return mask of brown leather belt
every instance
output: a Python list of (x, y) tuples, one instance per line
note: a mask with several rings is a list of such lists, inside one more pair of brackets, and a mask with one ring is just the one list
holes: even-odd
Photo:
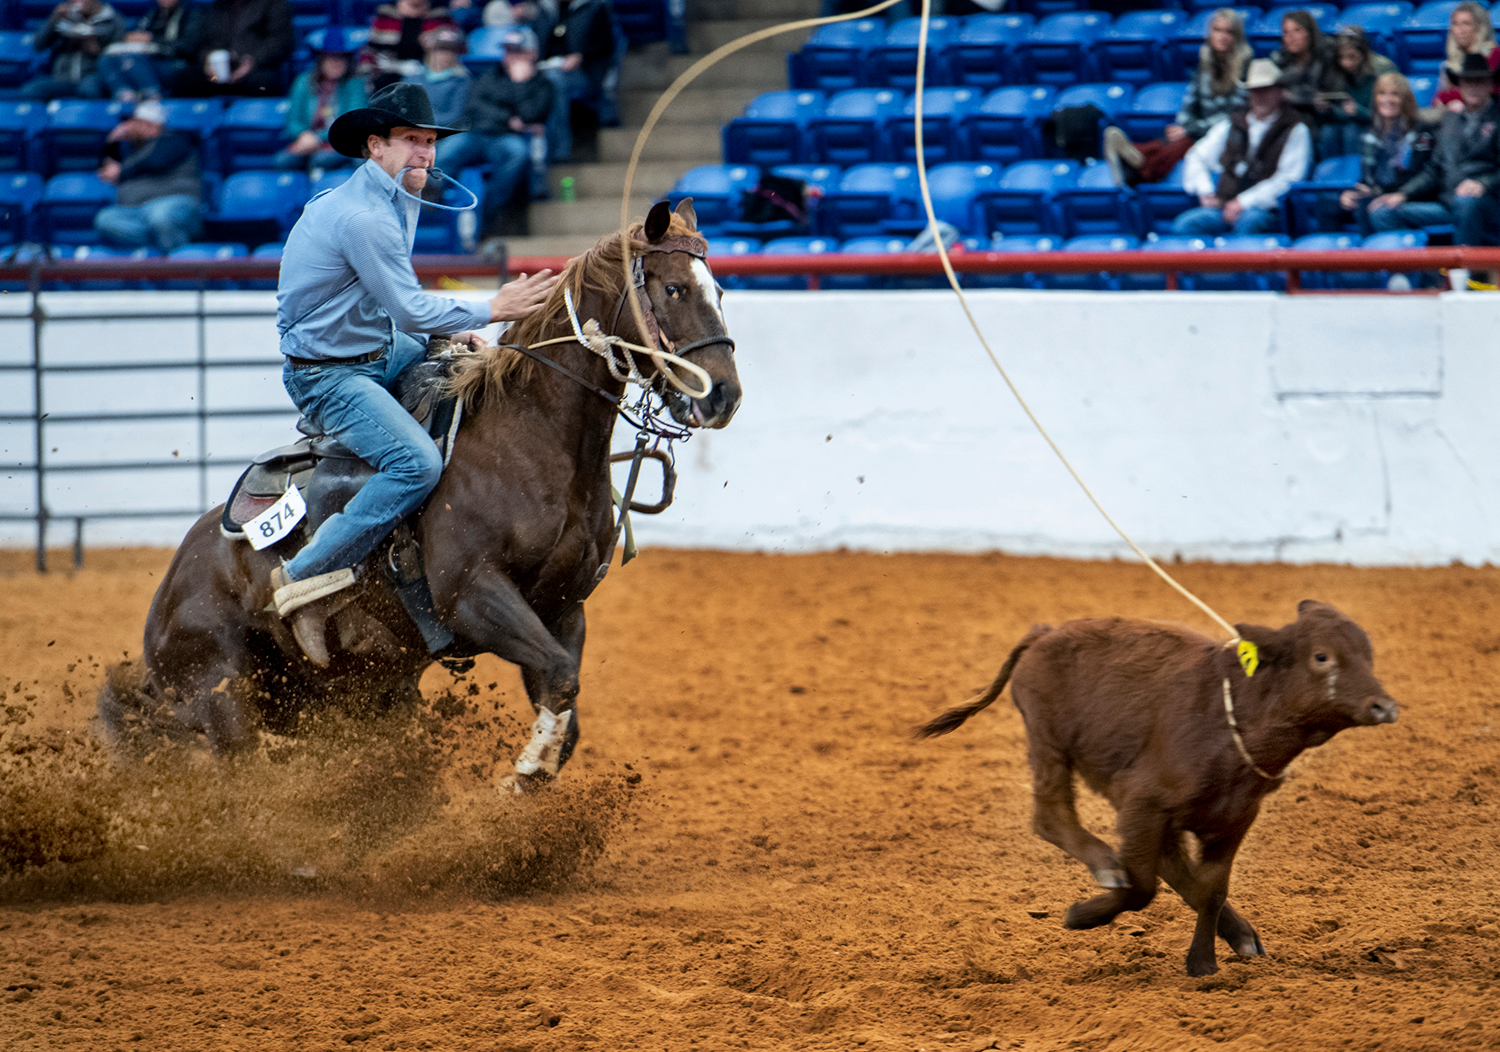
[(328, 365), (350, 365), (363, 364), (378, 361), (384, 358), (387, 353), (387, 348), (363, 355), (351, 357), (316, 359), (303, 358), (290, 355), (284, 356), (293, 368), (301, 368), (318, 367)]

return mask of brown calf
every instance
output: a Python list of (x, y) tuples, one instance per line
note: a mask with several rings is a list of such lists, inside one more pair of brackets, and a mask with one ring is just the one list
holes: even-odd
[[(1096, 618), (1033, 628), (1009, 655), (994, 682), (982, 695), (916, 729), (918, 738), (947, 733), (995, 700), (1010, 680), (1012, 697), (1026, 724), (1034, 785), (1034, 831), (1086, 865), (1106, 893), (1071, 905), (1064, 922), (1068, 929), (1092, 928), (1152, 902), (1160, 876), (1198, 913), (1186, 966), (1190, 976), (1216, 972), (1215, 932), (1239, 955), (1262, 955), (1265, 949), (1253, 927), (1225, 902), (1233, 859), (1266, 794), (1279, 786), (1281, 773), (1297, 755), (1351, 726), (1395, 722), (1398, 708), (1373, 673), (1373, 652), (1365, 631), (1330, 605), (1304, 599), (1296, 621), (1280, 629), (1240, 623), (1239, 634), (1258, 648), (1258, 665), (1247, 678), (1233, 650), (1195, 633), (1162, 623)], [(1114, 805), (1121, 845), (1118, 855), (1079, 824), (1074, 801), (1073, 772)], [(1224, 681), (1231, 687), (1233, 713), (1253, 767), (1236, 743), (1224, 702)], [(1189, 831), (1201, 843), (1201, 860), (1193, 863), (1181, 839)]]

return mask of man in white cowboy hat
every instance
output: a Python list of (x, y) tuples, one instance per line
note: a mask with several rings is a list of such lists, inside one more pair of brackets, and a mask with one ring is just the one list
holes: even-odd
[(279, 615), (292, 618), (293, 633), (309, 658), (321, 664), (329, 660), (317, 601), (354, 583), (354, 569), (405, 516), (420, 506), (439, 479), (443, 463), (434, 442), (388, 391), (402, 369), (425, 355), (425, 345), (409, 333), (452, 334), (459, 340), (477, 339), (472, 329), (526, 316), (543, 302), (558, 279), (548, 270), (507, 284), (488, 302), (461, 301), (423, 291), (409, 262), (421, 201), (437, 140), (456, 131), (435, 123), (427, 93), (418, 85), (397, 82), (374, 94), (368, 106), (341, 115), (329, 129), (329, 145), (346, 156), (366, 159), (345, 184), (313, 197), (286, 241), (278, 285), (278, 328), (285, 360), (284, 383), (296, 406), (325, 432), (378, 470), (342, 511), (323, 522), (305, 547), (272, 572), (273, 600)]
[(1199, 199), (1200, 207), (1184, 211), (1174, 222), (1175, 234), (1209, 237), (1228, 233), (1253, 234), (1273, 232), (1280, 224), (1280, 202), (1292, 184), (1305, 178), (1312, 158), (1311, 135), (1297, 109), (1285, 105), (1279, 70), (1269, 59), (1255, 59), (1249, 65), (1246, 78), (1249, 106), (1233, 112), (1229, 119), (1214, 126), (1191, 148), (1184, 161), (1183, 190)]

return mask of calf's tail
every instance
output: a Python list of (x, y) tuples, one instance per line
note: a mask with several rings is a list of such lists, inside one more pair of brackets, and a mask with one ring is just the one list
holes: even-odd
[(1010, 653), (990, 686), (982, 693), (963, 705), (949, 710), (915, 729), (914, 737), (924, 739), (953, 731), (969, 718), (988, 706), (998, 698), (1008, 682), (1019, 659), (1041, 636), (1052, 630), (1052, 625), (1035, 625)]

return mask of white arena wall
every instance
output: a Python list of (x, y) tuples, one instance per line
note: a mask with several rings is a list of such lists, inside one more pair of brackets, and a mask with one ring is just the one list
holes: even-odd
[[(1154, 554), (1225, 560), (1335, 561), (1374, 565), (1500, 562), (1500, 493), (1500, 295), (1397, 296), (993, 291), (972, 294), (971, 304), (1012, 376), (1066, 454), (1116, 519)], [(1101, 558), (1126, 551), (1030, 425), (985, 356), (950, 293), (729, 293), (725, 299), (746, 396), (730, 428), (697, 435), (679, 447), (677, 502), (662, 517), (636, 517), (640, 544), (794, 552), (828, 549), (1002, 551)], [(196, 354), (196, 322), (131, 320), (129, 314), (193, 308), (193, 293), (62, 293), (43, 297), (49, 314), (119, 314), (112, 322), (48, 322), (42, 352), (47, 363), (184, 358)], [(45, 408), (58, 414), (197, 407), (197, 382), (191, 369), (128, 374), (55, 374), (46, 378)], [(55, 515), (128, 507), (199, 506), (198, 480), (192, 471), (49, 475), (47, 500)], [(53, 425), (48, 430), (49, 462), (133, 461), (197, 455), (197, 423)], [(283, 402), (278, 369), (259, 368), (211, 373), (205, 399), (210, 411)], [(291, 411), (285, 418), (210, 420), (209, 455), (240, 458), (290, 439)], [(266, 318), (209, 320), (204, 331), (209, 360), (275, 355), (275, 322)], [(175, 544), (189, 523), (180, 519), (89, 522), (87, 544)], [(31, 360), (30, 296), (0, 296), (0, 363)], [(34, 481), (12, 467), (0, 474), (0, 511), (32, 510)], [(0, 456), (8, 466), (32, 459), (31, 425), (0, 425)], [(209, 311), (273, 310), (272, 293), (206, 293)], [(0, 414), (31, 412), (30, 374), (9, 371), (0, 397)], [(22, 547), (35, 541), (30, 524), (0, 522), (0, 543)], [(240, 466), (212, 470), (209, 503), (223, 499)], [(68, 544), (71, 528), (60, 522), (53, 543)]]

